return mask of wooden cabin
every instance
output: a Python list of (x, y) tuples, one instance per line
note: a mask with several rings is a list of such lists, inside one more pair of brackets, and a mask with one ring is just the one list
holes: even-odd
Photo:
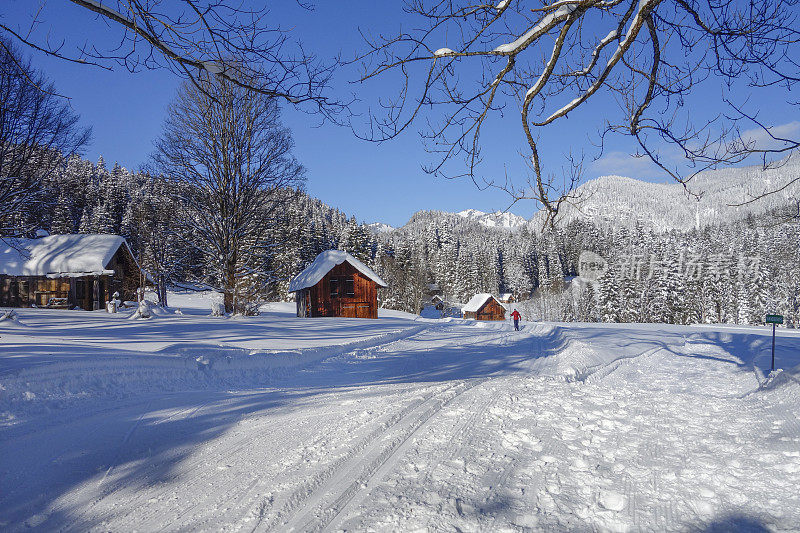
[(495, 297), (487, 293), (482, 293), (474, 295), (466, 305), (462, 308), (463, 318), (468, 319), (491, 321), (500, 321), (505, 320), (505, 315), (506, 309)]
[(0, 306), (15, 307), (81, 308), (87, 310), (103, 309), (114, 293), (118, 292), (122, 300), (136, 300), (136, 290), (147, 279), (146, 274), (142, 271), (123, 237), (112, 235), (80, 234), (46, 236), (35, 239), (14, 239), (0, 244)]
[(337, 250), (328, 250), (318, 255), (314, 262), (305, 269), (291, 281), (289, 291), (295, 294), (298, 317), (322, 317), (377, 318), (377, 289), (388, 286), (375, 272), (361, 262), (345, 252)]
[(514, 303), (517, 301), (513, 293), (503, 293), (499, 295), (498, 299), (502, 304)]

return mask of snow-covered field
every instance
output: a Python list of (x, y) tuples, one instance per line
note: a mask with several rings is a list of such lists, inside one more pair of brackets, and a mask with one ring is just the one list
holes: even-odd
[(210, 318), (208, 301), (199, 295), (174, 295), (170, 303), (183, 311), (138, 321), (101, 312), (21, 310), (18, 321), (0, 321), (0, 530), (172, 531), (405, 530), (744, 531), (800, 530), (800, 332), (779, 330), (776, 362), (787, 370), (768, 377), (770, 338), (767, 328), (525, 323), (517, 334), (508, 323), (479, 324), (460, 320), (427, 320), (385, 311), (379, 320), (294, 318), (292, 305), (273, 304), (259, 318)]

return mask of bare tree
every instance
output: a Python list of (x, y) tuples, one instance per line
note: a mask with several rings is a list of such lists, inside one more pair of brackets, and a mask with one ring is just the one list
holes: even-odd
[(280, 112), (276, 99), (244, 88), (224, 78), (206, 75), (192, 83), (186, 82), (168, 111), (163, 134), (156, 144), (155, 161), (159, 170), (180, 183), (174, 190), (182, 192), (176, 203), (175, 219), (191, 237), (188, 244), (202, 254), (209, 279), (224, 293), (226, 312), (245, 313), (257, 308), (254, 304), (269, 282), (269, 272), (264, 268), (269, 252), (266, 234), (271, 213), (282, 206), (289, 198), (287, 191), (299, 190), (304, 180), (304, 169), (291, 155), (293, 143), (289, 130), (280, 124)]
[[(337, 61), (323, 62), (290, 38), (290, 33), (274, 22), (274, 17), (264, 5), (251, 9), (243, 3), (218, 0), (69, 0), (75, 5), (86, 10), (86, 17), (96, 17), (118, 31), (119, 41), (107, 46), (91, 37), (84, 39), (47, 20), (48, 7), (45, 0), (37, 1), (30, 0), (31, 24), (24, 27), (4, 24), (0, 18), (0, 31), (38, 51), (67, 61), (108, 69), (118, 65), (132, 72), (147, 69), (165, 68), (200, 87), (202, 75), (213, 74), (241, 87), (296, 104), (309, 103), (324, 115), (330, 117), (343, 108), (341, 103), (328, 98), (325, 93)], [(297, 2), (302, 8), (310, 8), (302, 1)], [(79, 42), (75, 48), (67, 43)]]
[[(550, 0), (542, 3), (525, 0), (500, 0), (495, 5), (453, 0), (408, 0), (406, 10), (420, 22), (419, 29), (388, 37), (366, 36), (368, 51), (358, 59), (363, 63), (362, 83), (377, 77), (389, 77), (401, 84), (396, 97), (380, 101), (386, 114), (373, 115), (367, 137), (379, 141), (396, 136), (434, 107), (441, 114), (422, 132), (437, 160), (427, 171), (448, 177), (469, 176), (479, 185), (505, 189), (513, 202), (531, 198), (542, 203), (548, 223), (553, 223), (563, 202), (574, 201), (574, 189), (582, 175), (582, 158), (567, 154), (567, 169), (559, 175), (541, 167), (540, 140), (579, 108), (616, 101), (620, 112), (604, 112), (604, 120), (598, 124), (600, 155), (608, 133), (630, 135), (637, 145), (636, 155), (646, 157), (684, 186), (700, 170), (739, 162), (757, 153), (766, 167), (775, 156), (799, 147), (798, 139), (778, 138), (758, 117), (759, 100), (739, 101), (733, 88), (744, 87), (748, 92), (776, 86), (790, 90), (800, 80), (798, 59), (798, 0), (743, 0), (739, 2), (704, 0)], [(530, 167), (529, 178), (522, 182), (483, 176), (480, 169), (482, 128), (491, 116), (500, 116), (510, 104), (520, 109), (520, 133), (527, 147), (524, 156)], [(728, 111), (703, 122), (694, 122), (695, 114), (686, 101), (702, 84), (716, 84)], [(762, 146), (743, 133), (744, 128), (760, 128), (773, 142)], [(664, 147), (676, 148), (683, 160), (677, 165), (664, 156)], [(454, 172), (449, 164), (453, 158), (465, 160)]]
[(91, 130), (78, 127), (78, 116), (73, 113), (64, 101), (54, 95), (55, 90), (42, 74), (36, 71), (8, 41), (0, 38), (0, 236), (16, 236), (25, 232), (23, 210), (31, 208), (37, 200), (37, 194), (41, 181), (73, 154), (88, 142)]

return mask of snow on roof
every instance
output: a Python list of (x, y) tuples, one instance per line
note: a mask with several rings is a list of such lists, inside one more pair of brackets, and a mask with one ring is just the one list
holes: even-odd
[(376, 273), (360, 261), (344, 251), (336, 250), (328, 250), (318, 255), (310, 265), (294, 278), (290, 281), (289, 292), (295, 292), (315, 285), (334, 267), (346, 261), (364, 275), (382, 287), (389, 286)]
[(65, 277), (77, 275), (99, 275), (112, 274), (113, 270), (105, 269), (121, 245), (127, 247), (127, 243), (123, 237), (114, 235), (90, 234), (68, 234), (66, 235), (55, 235), (34, 239), (15, 239), (7, 241), (0, 241), (0, 274), (15, 276), (34, 276)]
[(512, 297), (513, 295), (512, 293), (508, 292), (504, 293), (501, 293), (499, 296), (501, 300), (506, 300)]
[(492, 294), (486, 293), (479, 293), (472, 297), (462, 308), (462, 312), (476, 312), (490, 299), (494, 298)]

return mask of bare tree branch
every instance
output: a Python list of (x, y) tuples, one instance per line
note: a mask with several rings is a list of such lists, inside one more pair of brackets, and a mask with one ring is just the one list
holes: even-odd
[[(583, 179), (582, 161), (567, 155), (568, 168), (555, 173), (543, 169), (539, 146), (545, 135), (572, 112), (596, 102), (601, 94), (616, 100), (621, 110), (618, 118), (607, 111), (600, 129), (600, 150), (608, 134), (633, 136), (638, 155), (646, 157), (695, 196), (700, 192), (688, 189), (692, 177), (703, 170), (741, 162), (757, 153), (766, 164), (770, 158), (798, 147), (798, 140), (778, 138), (755, 115), (726, 101), (735, 112), (697, 120), (685, 101), (703, 84), (718, 84), (723, 95), (732, 94), (734, 87), (744, 86), (751, 90), (782, 85), (789, 91), (800, 78), (797, 57), (799, 36), (797, 0), (749, 0), (737, 3), (691, 0), (560, 0), (539, 6), (526, 0), (504, 0), (495, 5), (469, 2), (409, 0), (405, 10), (425, 23), (419, 29), (388, 37), (365, 37), (367, 49), (357, 60), (363, 67), (359, 81), (364, 84), (378, 77), (389, 77), (399, 83), (396, 95), (379, 101), (383, 114), (372, 114), (363, 137), (378, 141), (394, 137), (421, 120), (427, 121), (422, 133), (427, 148), (437, 159), (425, 171), (448, 178), (469, 177), (478, 186), (500, 188), (509, 194), (511, 204), (531, 198), (542, 205), (549, 224), (555, 223), (561, 203), (574, 203), (573, 190)], [(528, 179), (494, 181), (482, 167), (481, 134), (488, 117), (501, 115), (511, 103), (519, 108), (530, 173)], [(743, 125), (754, 125), (766, 131), (780, 147), (774, 148), (738, 142)], [(676, 161), (663, 155), (670, 146), (682, 156)], [(463, 167), (452, 160), (463, 159)]]
[[(297, 106), (310, 105), (313, 111), (333, 120), (348, 104), (328, 96), (331, 75), (340, 62), (334, 58), (325, 63), (303, 49), (302, 44), (288, 31), (273, 23), (266, 7), (250, 9), (224, 0), (69, 0), (72, 4), (108, 23), (111, 28), (119, 30), (119, 45), (110, 48), (89, 38), (72, 54), (66, 54), (64, 41), (52, 43), (49, 31), (43, 35), (34, 28), (44, 21), (47, 11), (46, 6), (33, 14), (32, 29), (26, 32), (0, 24), (0, 33), (4, 32), (33, 49), (64, 60), (110, 69), (116, 64), (130, 71), (166, 68), (201, 89), (200, 77), (205, 74), (217, 76), (245, 89), (280, 99)], [(64, 29), (62, 35), (69, 39), (69, 30)]]

